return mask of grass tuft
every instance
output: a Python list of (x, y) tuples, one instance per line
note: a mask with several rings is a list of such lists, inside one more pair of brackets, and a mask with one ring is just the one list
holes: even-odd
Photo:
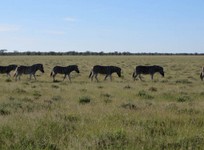
[(147, 91), (142, 90), (138, 92), (138, 96), (144, 99), (153, 99), (154, 97), (148, 94)]
[(87, 96), (84, 96), (79, 98), (79, 103), (82, 104), (90, 103), (91, 102), (91, 98)]
[(177, 99), (178, 102), (184, 102), (192, 100), (191, 99), (189, 96), (185, 95), (183, 96), (179, 96)]
[(127, 147), (128, 143), (127, 136), (125, 132), (120, 130), (119, 131), (111, 132), (104, 133), (100, 135), (99, 136), (96, 140), (96, 149), (125, 149)]

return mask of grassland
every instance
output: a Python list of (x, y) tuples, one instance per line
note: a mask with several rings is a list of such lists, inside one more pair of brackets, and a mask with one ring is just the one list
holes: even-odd
[[(204, 64), (204, 56), (96, 56), (19, 56), (15, 57), (9, 56), (0, 56), (0, 65), (14, 64), (23, 65), (30, 65), (36, 63), (44, 63), (45, 74), (37, 72), (37, 81), (29, 80), (27, 75), (22, 76), (21, 81), (17, 81), (4, 75), (0, 74), (0, 149), (70, 149), (143, 149), (147, 150), (170, 149), (203, 149), (204, 145), (204, 83), (200, 81), (199, 75), (201, 68)], [(104, 76), (99, 76), (100, 83), (92, 82), (87, 78), (91, 69), (94, 64), (109, 65), (115, 65), (122, 68), (122, 78), (118, 78), (115, 74), (112, 81), (103, 81)], [(144, 76), (144, 82), (138, 80), (133, 83), (132, 76), (132, 72), (136, 65), (150, 65), (155, 64), (163, 66), (165, 71), (165, 77), (163, 78), (157, 73), (153, 82), (148, 75)], [(67, 80), (61, 83), (63, 76), (58, 74), (56, 78), (59, 82), (52, 82), (50, 75), (51, 69), (56, 65), (67, 66), (65, 65), (77, 64), (80, 70), (80, 74), (72, 73), (72, 84)]]

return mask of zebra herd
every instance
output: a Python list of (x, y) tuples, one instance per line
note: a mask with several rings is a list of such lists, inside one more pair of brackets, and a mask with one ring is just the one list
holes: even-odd
[[(25, 65), (18, 66), (14, 64), (11, 65), (5, 66), (0, 66), (0, 73), (2, 74), (6, 73), (8, 76), (12, 76), (10, 74), (11, 71), (15, 71), (14, 76), (16, 80), (20, 80), (21, 75), (24, 74), (29, 74), (31, 79), (32, 75), (36, 81), (36, 77), (35, 74), (38, 70), (44, 73), (44, 69), (43, 64), (34, 64), (31, 66), (23, 66)], [(115, 73), (119, 76), (117, 77), (121, 77), (121, 68), (116, 66), (105, 66), (95, 65), (91, 70), (89, 77), (93, 81), (94, 76), (97, 82), (98, 82), (97, 74), (104, 74), (105, 76), (104, 81), (109, 75), (111, 82), (112, 80), (112, 74)], [(141, 75), (142, 74), (150, 74), (152, 80), (155, 73), (160, 73), (164, 78), (164, 71), (163, 67), (155, 65), (151, 66), (143, 66), (139, 65), (141, 66), (136, 66), (132, 75), (132, 76), (134, 80), (139, 76), (139, 79), (142, 80)], [(55, 80), (55, 76), (58, 74), (64, 74), (63, 82), (66, 77), (67, 77), (71, 83), (71, 81), (70, 73), (73, 71), (80, 73), (80, 72), (77, 65), (70, 65), (65, 67), (59, 66), (55, 66), (52, 70), (50, 75), (53, 79), (53, 83)], [(203, 66), (200, 76), (201, 80), (203, 80), (204, 76), (204, 68)]]

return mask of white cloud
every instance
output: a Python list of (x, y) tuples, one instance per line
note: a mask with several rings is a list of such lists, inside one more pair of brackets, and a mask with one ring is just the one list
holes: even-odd
[(72, 17), (65, 17), (64, 20), (68, 22), (76, 22), (78, 20), (76, 18)]
[(21, 29), (17, 26), (13, 25), (0, 25), (0, 32), (8, 32), (17, 31)]

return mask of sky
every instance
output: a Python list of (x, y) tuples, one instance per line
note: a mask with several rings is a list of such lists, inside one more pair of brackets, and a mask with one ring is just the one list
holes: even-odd
[(9, 51), (40, 51), (45, 52), (54, 51), (58, 52), (77, 51), (82, 52), (87, 51), (102, 52), (132, 52), (137, 53), (144, 52), (173, 53), (204, 53), (204, 0), (2, 0), (0, 7), (0, 49), (6, 49)]

